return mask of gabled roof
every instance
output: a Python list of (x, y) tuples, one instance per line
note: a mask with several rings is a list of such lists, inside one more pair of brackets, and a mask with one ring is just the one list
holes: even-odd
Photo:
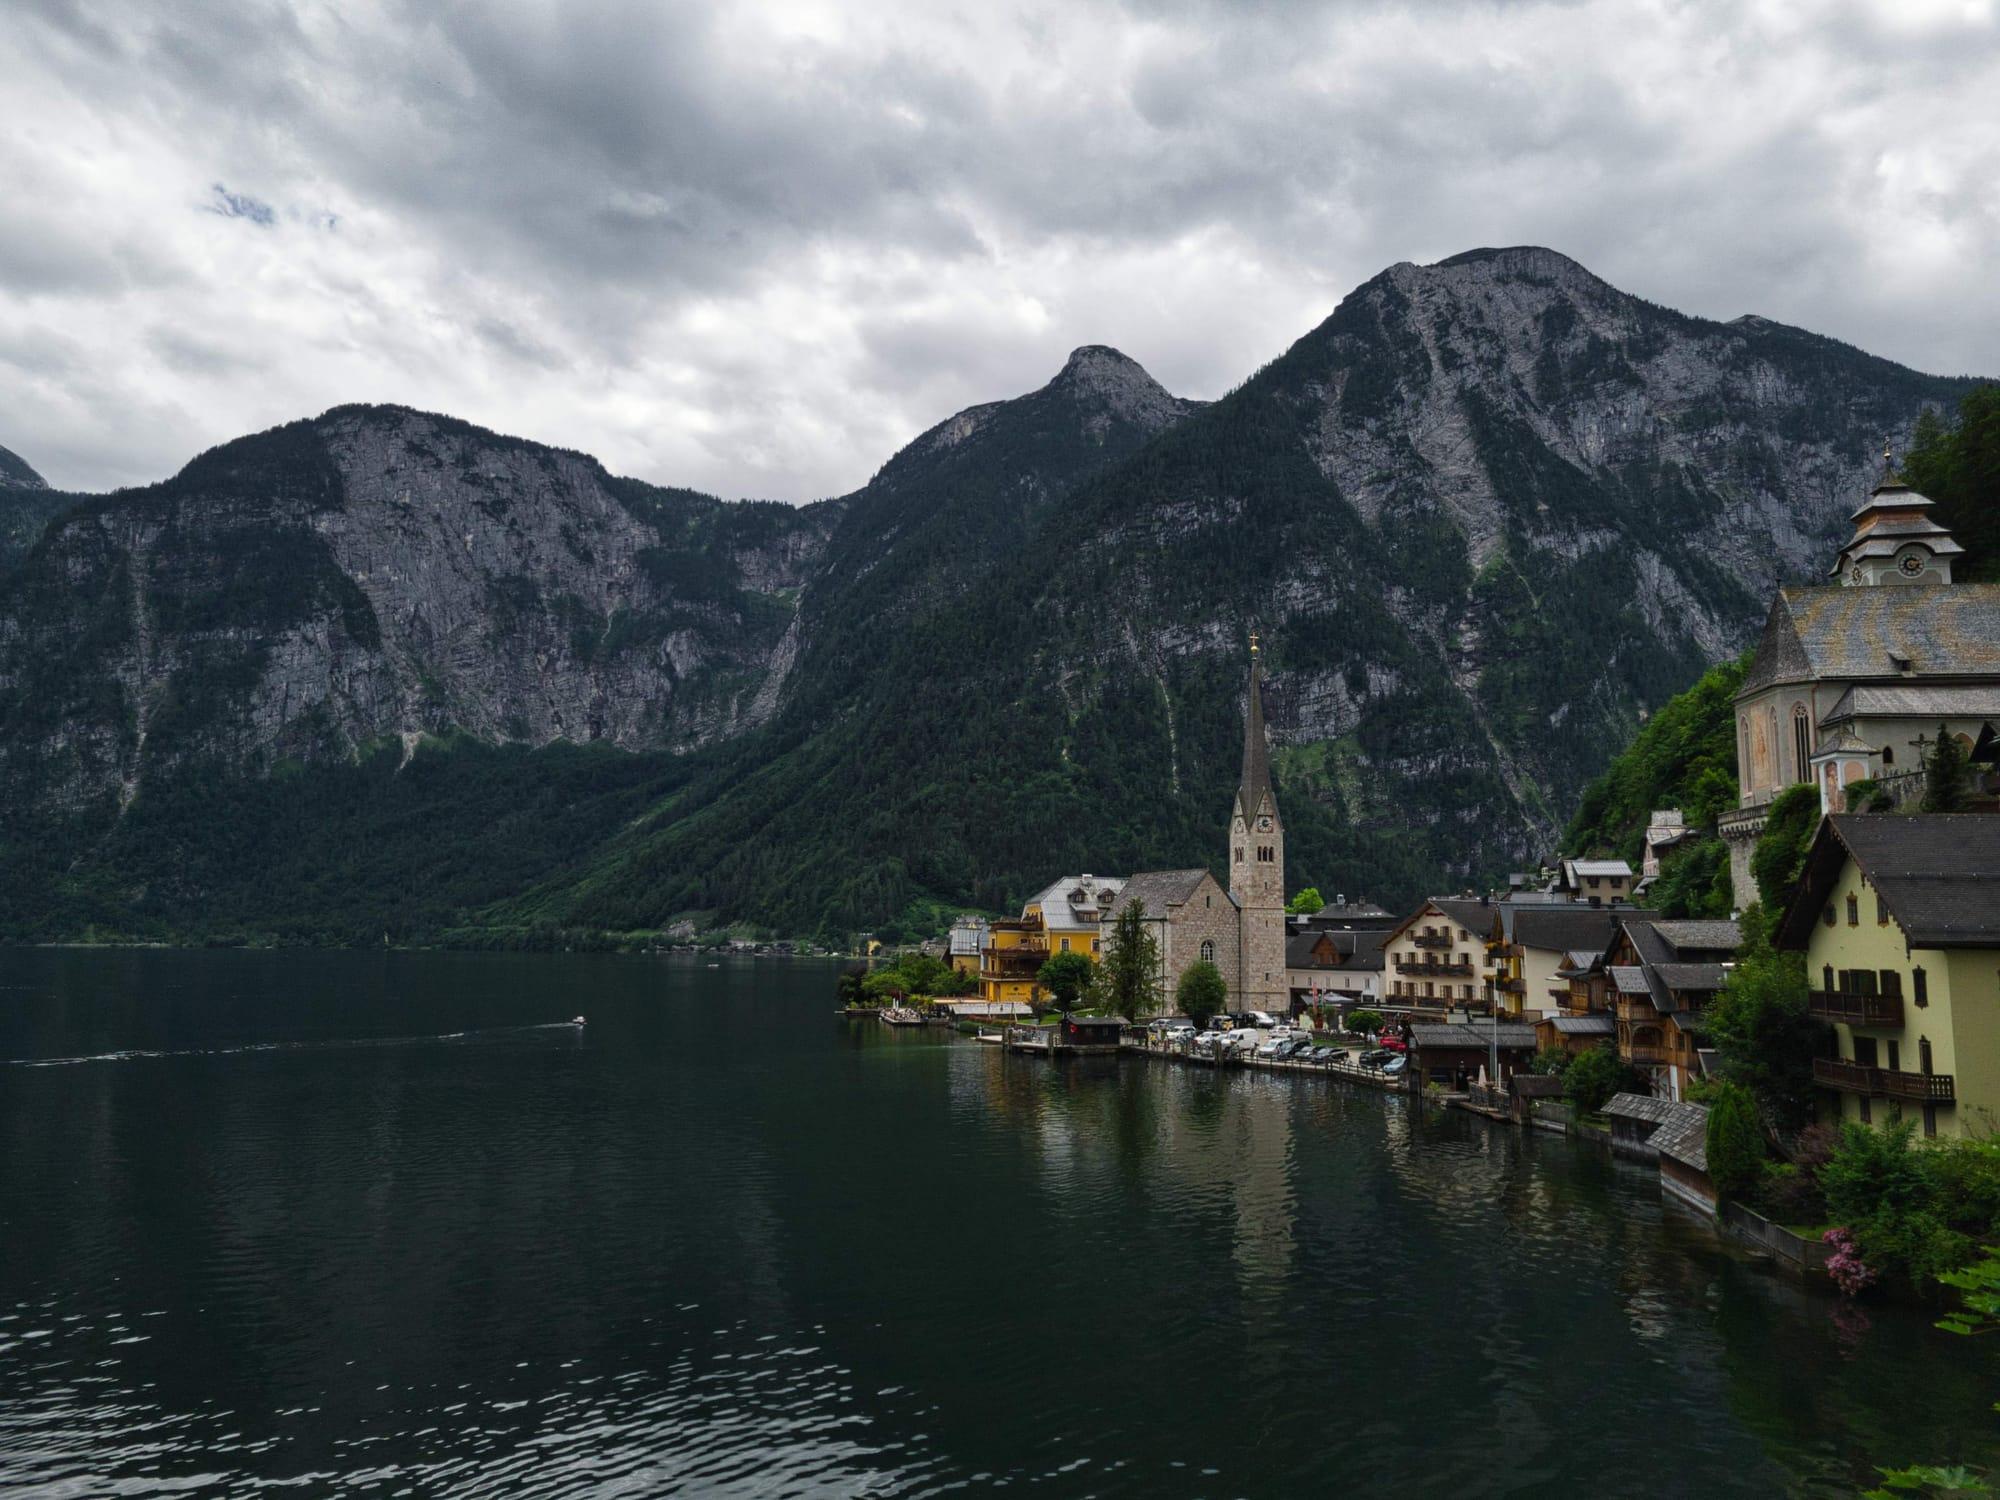
[(1146, 914), (1164, 917), (1173, 908), (1183, 905), (1194, 895), (1211, 872), (1203, 867), (1177, 870), (1142, 872), (1127, 878), (1115, 902), (1116, 909), (1121, 911), (1135, 901), (1142, 903)]
[(1558, 1034), (1569, 1036), (1599, 1036), (1616, 1034), (1616, 1020), (1609, 1012), (1593, 1012), (1581, 1015), (1557, 1015), (1545, 1018)]
[(1835, 814), (1823, 819), (1775, 938), (1778, 947), (1803, 951), (1848, 859), (1853, 859), (1914, 948), (2000, 948), (2000, 816), (1975, 814)]
[(1636, 908), (1586, 905), (1506, 904), (1501, 907), (1504, 938), (1525, 948), (1564, 953), (1580, 949), (1607, 949), (1621, 921), (1656, 916), (1653, 911)]
[(1705, 1106), (1684, 1102), (1671, 1103), (1671, 1112), (1667, 1120), (1655, 1130), (1649, 1142), (1661, 1155), (1703, 1173), (1707, 1171), (1705, 1143), (1708, 1110)]
[(1643, 969), (1637, 966), (1612, 966), (1607, 971), (1614, 987), (1620, 994), (1641, 995), (1651, 995)]
[(1653, 921), (1650, 925), (1654, 931), (1679, 957), (1693, 952), (1734, 951), (1741, 945), (1741, 926), (1733, 920), (1703, 920), (1670, 919)]
[(1435, 908), (1456, 925), (1472, 934), (1474, 941), (1482, 941), (1490, 929), (1498, 904), (1471, 897), (1455, 898), (1432, 896), (1385, 935), (1391, 941), (1420, 921), (1429, 910)]
[(1633, 872), (1628, 862), (1622, 859), (1577, 859), (1563, 862), (1579, 876), (1618, 877), (1630, 878)]
[(1536, 1045), (1535, 1027), (1529, 1024), (1502, 1022), (1495, 1025), (1476, 1023), (1450, 1024), (1414, 1024), (1409, 1029), (1412, 1041), (1419, 1048), (1486, 1048), (1495, 1042), (1501, 1048), (1510, 1050), (1533, 1049)]
[(1603, 1107), (1603, 1113), (1609, 1118), (1645, 1121), (1655, 1125), (1664, 1124), (1672, 1112), (1673, 1100), (1630, 1092), (1620, 1092), (1612, 1096)]
[[(1287, 941), (1286, 960), (1288, 968), (1334, 970), (1345, 972), (1381, 971), (1385, 965), (1384, 947), (1388, 934), (1379, 930), (1311, 930), (1291, 936)], [(1322, 940), (1331, 944), (1338, 956), (1336, 962), (1328, 964), (1315, 960), (1313, 951)]]
[(1896, 679), (1902, 674), (1894, 661), (1907, 660), (1915, 677), (2000, 675), (2000, 584), (1957, 584), (1945, 586), (1891, 585), (1848, 587), (1833, 585), (1779, 590), (1750, 669), (1737, 696), (1739, 700), (1778, 682), (1814, 680)]

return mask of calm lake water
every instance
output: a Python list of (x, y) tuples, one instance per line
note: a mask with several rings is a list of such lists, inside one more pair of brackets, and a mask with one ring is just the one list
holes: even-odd
[(1895, 1307), (1850, 1314), (1733, 1254), (1659, 1196), (1654, 1177), (1589, 1150), (1326, 1082), (1128, 1062), (1055, 1067), (954, 1039), (835, 1021), (830, 964), (559, 956), (10, 952), (0, 966), (0, 1495), (304, 1494), (933, 1494), (1022, 1487), (1047, 1495), (1851, 1495), (1872, 1461), (2000, 1457), (2000, 1359)]

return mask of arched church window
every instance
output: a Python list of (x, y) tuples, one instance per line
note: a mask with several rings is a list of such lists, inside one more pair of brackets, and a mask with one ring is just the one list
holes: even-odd
[(1892, 745), (1884, 744), (1881, 750), (1882, 763), (1886, 767), (1895, 765), (1895, 757)]
[(1795, 705), (1792, 716), (1796, 774), (1794, 781), (1809, 781), (1809, 763), (1811, 752), (1811, 726), (1805, 707), (1801, 705)]
[(1204, 940), (1200, 946), (1200, 956), (1202, 961), (1213, 964), (1215, 957), (1215, 943), (1211, 940)]

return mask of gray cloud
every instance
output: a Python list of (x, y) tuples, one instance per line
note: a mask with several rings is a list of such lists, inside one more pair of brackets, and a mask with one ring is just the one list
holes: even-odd
[(901, 442), (955, 408), (1040, 385), (1076, 343), (1118, 344), (1177, 391), (1213, 397), (1279, 352), (1382, 266), (1495, 243), (1550, 243), (1629, 291), (1709, 317), (1755, 310), (1929, 369), (2000, 371), (2000, 298), (1989, 272), (2000, 224), (2000, 54), (1992, 0), (1653, 6), (1618, 0), (1322, 4), (1049, 0), (953, 9), (919, 0), (670, 6), (618, 0), (156, 7), (110, 0), (31, 0), (0, 15), (0, 103), (23, 128), (0, 140), (0, 350), (64, 348), (61, 366), (0, 361), (0, 439), (67, 486), (156, 478), (208, 443), (347, 400), (402, 400), (599, 454), (611, 467), (669, 483), (803, 500), (857, 485)]

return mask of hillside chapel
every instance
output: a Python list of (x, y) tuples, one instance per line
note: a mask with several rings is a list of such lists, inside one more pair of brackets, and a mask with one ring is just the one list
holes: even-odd
[(1817, 785), (1823, 812), (1847, 812), (1846, 787), (1870, 779), (1902, 804), (1921, 792), (1923, 748), (1943, 729), (1977, 758), (1992, 754), (2000, 724), (2000, 584), (1954, 583), (1951, 568), (1963, 549), (1932, 516), (1933, 503), (1899, 478), (1886, 459), (1881, 481), (1850, 519), (1855, 529), (1828, 572), (1835, 582), (1779, 590), (1735, 703), (1740, 805), (1719, 819), (1719, 831), (1730, 848), (1735, 901), (1742, 906), (1757, 898), (1749, 858), (1774, 800), (1789, 786)]

